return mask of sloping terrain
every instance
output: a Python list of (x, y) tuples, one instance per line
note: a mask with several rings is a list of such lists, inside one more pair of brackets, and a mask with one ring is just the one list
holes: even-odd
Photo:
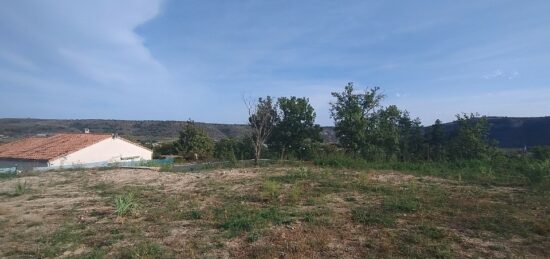
[[(101, 133), (118, 133), (122, 135), (145, 143), (174, 140), (178, 135), (179, 131), (184, 127), (186, 121), (146, 121), (124, 120), (97, 120), (93, 119), (79, 120), (57, 120), (35, 119), (0, 119), (0, 143), (23, 137), (39, 134), (49, 134), (67, 132), (81, 132), (88, 127), (92, 132)], [(517, 118), (509, 117), (488, 117), (491, 127), (489, 137), (498, 141), (500, 147), (511, 148), (519, 148), (543, 145), (550, 145), (550, 117)], [(205, 129), (209, 136), (216, 140), (226, 137), (240, 137), (250, 133), (248, 125), (228, 124), (196, 123)], [(322, 136), (325, 142), (335, 143), (337, 139), (333, 127), (323, 127)], [(455, 122), (445, 124), (447, 132), (451, 132), (456, 126)]]
[(270, 167), (206, 171), (195, 173), (178, 173), (125, 169), (55, 172), (0, 179), (0, 254), (4, 258), (38, 257), (85, 258), (225, 258), (229, 257), (347, 258), (384, 257), (492, 258), (525, 257), (541, 258), (550, 256), (550, 213), (548, 193), (521, 188), (482, 186), (431, 177), (421, 177), (393, 171), (372, 171), (364, 172), (311, 168)]

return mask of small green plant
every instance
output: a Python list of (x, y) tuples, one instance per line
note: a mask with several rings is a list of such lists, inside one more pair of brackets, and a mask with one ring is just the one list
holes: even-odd
[(388, 211), (401, 212), (412, 212), (417, 211), (420, 207), (420, 203), (419, 201), (416, 197), (403, 194), (396, 197), (392, 197), (385, 199), (383, 205), (384, 209)]
[(148, 241), (144, 241), (132, 247), (122, 251), (121, 258), (162, 258), (165, 256), (163, 248), (159, 244)]
[(302, 191), (299, 185), (293, 185), (288, 195), (288, 201), (293, 204), (295, 204), (299, 202), (301, 198), (302, 192)]
[(387, 213), (383, 210), (378, 208), (357, 208), (352, 210), (352, 219), (357, 222), (362, 224), (369, 225), (379, 225), (390, 226), (394, 224), (394, 217), (391, 213)]
[(272, 224), (278, 225), (291, 223), (294, 220), (292, 216), (282, 211), (277, 207), (271, 207), (259, 209), (242, 204), (229, 204), (225, 206), (212, 209), (213, 216), (219, 228), (226, 230), (231, 237), (237, 236), (244, 232), (258, 231)]
[(29, 189), (25, 180), (23, 183), (19, 182), (16, 184), (15, 189), (15, 195), (18, 196), (23, 194), (27, 192), (28, 192)]
[(419, 228), (422, 234), (432, 239), (442, 239), (444, 236), (445, 238), (445, 232), (442, 230), (433, 226), (425, 225), (421, 225)]
[(267, 180), (263, 182), (262, 187), (262, 196), (265, 199), (272, 201), (277, 200), (280, 194), (281, 185), (278, 182)]
[(184, 214), (184, 218), (187, 219), (192, 220), (196, 220), (200, 219), (204, 217), (202, 212), (200, 210), (196, 209), (191, 209), (193, 210), (188, 211)]
[(115, 199), (115, 206), (116, 210), (115, 211), (116, 215), (120, 217), (128, 215), (132, 213), (138, 206), (137, 202), (135, 200), (133, 193), (126, 193), (128, 194), (121, 195), (117, 195)]

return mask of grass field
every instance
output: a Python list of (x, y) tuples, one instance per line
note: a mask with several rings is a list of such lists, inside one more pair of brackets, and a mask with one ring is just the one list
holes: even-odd
[(175, 173), (125, 169), (54, 172), (0, 179), (0, 246), (0, 257), (149, 258), (189, 258), (248, 257), (271, 258), (277, 257), (300, 258), (338, 257), (343, 258), (387, 257), (427, 257), (446, 258), (479, 257), (550, 257), (550, 192), (526, 187), (478, 184), (401, 172), (380, 170), (360, 171), (311, 167), (270, 166), (263, 168), (219, 169), (188, 173)]

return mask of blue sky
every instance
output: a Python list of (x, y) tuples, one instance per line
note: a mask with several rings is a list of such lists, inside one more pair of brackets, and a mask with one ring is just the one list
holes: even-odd
[(358, 89), (379, 86), (387, 97), (384, 104), (396, 104), (429, 125), (437, 118), (450, 122), (458, 112), (478, 112), (485, 115), (502, 116), (550, 116), (550, 2), (493, 0), (459, 1), (286, 1), (282, 0), (264, 1), (157, 1), (153, 0), (127, 1), (38, 1), (3, 1), (0, 6), (0, 117), (74, 118), (184, 120), (191, 118), (197, 121), (227, 123), (246, 123), (247, 113), (242, 99), (264, 96), (306, 96), (317, 110), (317, 122), (323, 125), (333, 125), (329, 113), (330, 92), (341, 90), (347, 82), (354, 82)]

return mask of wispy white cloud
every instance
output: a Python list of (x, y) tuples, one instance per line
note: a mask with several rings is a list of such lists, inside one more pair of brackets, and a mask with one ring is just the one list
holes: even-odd
[[(4, 44), (0, 43), (3, 48), (0, 58), (4, 58), (17, 65), (30, 71), (40, 67), (63, 69), (63, 74), (28, 74), (30, 76), (67, 78), (66, 74), (79, 75), (100, 85), (125, 87), (129, 84), (137, 84), (150, 81), (157, 81), (167, 76), (165, 68), (153, 57), (148, 49), (144, 46), (142, 38), (135, 32), (136, 28), (159, 14), (161, 0), (119, 1), (76, 1), (62, 0), (47, 3), (40, 1), (29, 1), (13, 2), (6, 4), (2, 15), (10, 12), (18, 15), (3, 15), (0, 21), (5, 24), (11, 24), (12, 28), (2, 32), (13, 36), (12, 42), (4, 40)], [(24, 58), (24, 53), (33, 47), (40, 51), (33, 56)], [(12, 43), (22, 41), (26, 48), (20, 48)], [(33, 38), (33, 41), (27, 41), (26, 38)]]
[(496, 79), (501, 78), (510, 80), (515, 78), (519, 76), (520, 75), (518, 71), (507, 72), (500, 69), (497, 69), (483, 75), (484, 80), (485, 79)]

